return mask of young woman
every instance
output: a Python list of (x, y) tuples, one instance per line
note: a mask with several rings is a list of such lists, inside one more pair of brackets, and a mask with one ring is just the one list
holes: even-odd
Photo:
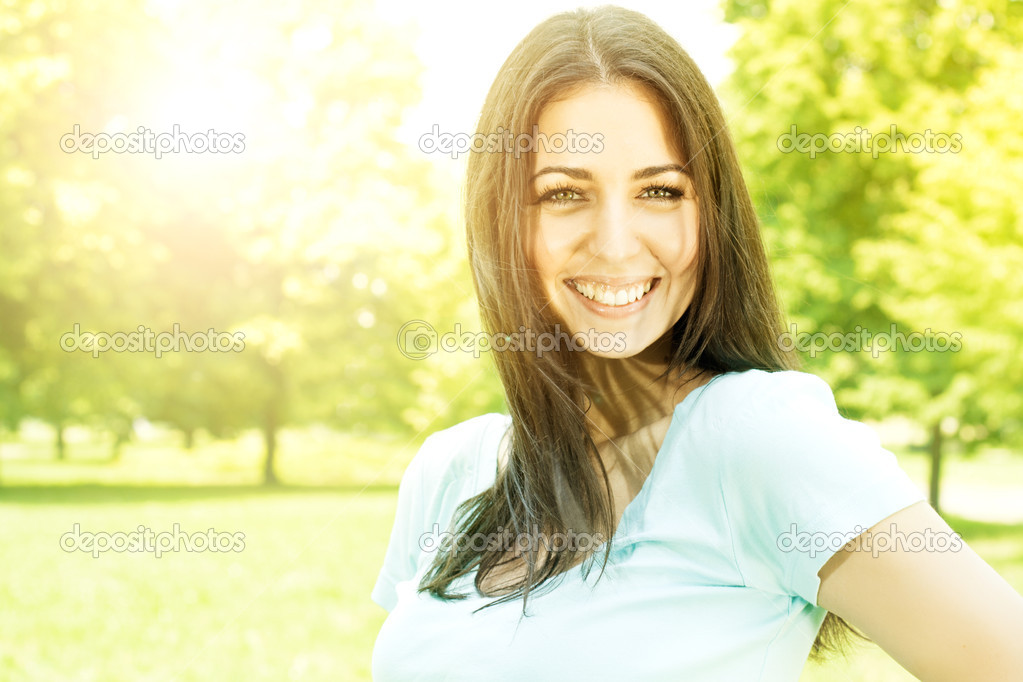
[(372, 599), (390, 611), (374, 647), (373, 672), (377, 680), (797, 680), (809, 653), (836, 648), (854, 625), (922, 680), (1023, 680), (1023, 599), (953, 534), (867, 427), (840, 417), (828, 385), (793, 368), (792, 358), (778, 348), (783, 328), (756, 219), (716, 97), (691, 59), (662, 29), (638, 13), (610, 7), (556, 15), (533, 30), (504, 63), (485, 101), (478, 133), (510, 132), (540, 137), (528, 153), (474, 152), (469, 162), (466, 217), (470, 258), (485, 330), (509, 343), (495, 354), (510, 414), (474, 418), (428, 438), (402, 479), (394, 528)]

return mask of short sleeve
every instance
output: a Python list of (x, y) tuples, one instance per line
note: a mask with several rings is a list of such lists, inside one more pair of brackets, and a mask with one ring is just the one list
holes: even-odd
[(757, 372), (731, 397), (735, 415), (728, 425), (720, 466), (721, 492), (731, 533), (735, 561), (746, 585), (767, 591), (797, 596), (816, 606), (820, 580), (817, 573), (826, 562), (851, 539), (895, 513), (926, 498), (898, 464), (895, 455), (881, 447), (878, 437), (870, 427), (839, 415), (831, 388), (821, 379), (799, 371), (773, 372)]
[(430, 444), (432, 435), (423, 444), (404, 472), (399, 486), (396, 513), (383, 564), (371, 593), (371, 599), (389, 612), (397, 604), (396, 583), (413, 578), (417, 568), (417, 534), (423, 527), (427, 502), (423, 482), (423, 454)]

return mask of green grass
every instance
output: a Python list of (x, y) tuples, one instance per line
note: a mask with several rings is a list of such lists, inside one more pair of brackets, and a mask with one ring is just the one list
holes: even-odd
[[(369, 680), (372, 645), (386, 614), (368, 596), (383, 558), (395, 507), (396, 484), (418, 445), (400, 439), (350, 436), (314, 430), (284, 432), (277, 469), (285, 487), (260, 488), (261, 444), (254, 434), (226, 443), (200, 439), (193, 451), (182, 451), (173, 433), (127, 447), (119, 461), (109, 463), (106, 444), (85, 437), (71, 443), (69, 461), (54, 462), (49, 441), (38, 436), (0, 444), (0, 681), (233, 680)], [(967, 542), (1019, 591), (1023, 592), (1023, 509), (997, 496), (1008, 492), (1018, 502), (1023, 473), (1023, 458), (996, 453), (973, 460), (950, 460), (943, 492), (953, 511), (948, 520)], [(83, 532), (131, 532), (141, 525), (161, 534), (177, 525), (185, 533), (244, 533), (243, 552), (175, 552), (162, 555), (106, 552), (98, 557), (60, 549), (60, 538), (77, 523)], [(833, 659), (825, 665), (807, 664), (800, 682), (901, 682), (915, 679), (874, 645), (862, 645), (847, 659)], [(900, 454), (901, 466), (925, 490), (926, 459), (919, 454)], [(977, 508), (987, 517), (1005, 516), (1007, 524), (976, 519), (964, 505), (986, 493), (1002, 502)]]
[[(184, 680), (368, 680), (372, 643), (386, 613), (367, 598), (387, 544), (395, 500), (394, 490), (275, 490), (64, 486), (0, 490), (4, 564), (0, 585), (0, 679), (14, 682), (22, 680)], [(171, 552), (157, 558), (152, 554), (64, 552), (59, 539), (77, 523), (83, 531), (130, 532), (141, 524), (160, 534), (178, 524), (182, 532), (244, 533), (242, 552)]]
[[(372, 645), (386, 613), (368, 598), (391, 531), (398, 480), (419, 445), (406, 439), (348, 435), (314, 429), (282, 432), (276, 469), (285, 486), (267, 489), (261, 486), (262, 444), (256, 433), (225, 443), (199, 438), (193, 451), (181, 450), (176, 434), (162, 433), (146, 442), (127, 445), (118, 461), (109, 461), (109, 446), (93, 434), (72, 432), (66, 461), (54, 460), (51, 435), (37, 431), (0, 445), (0, 681), (230, 680), (369, 680)], [(131, 532), (144, 525), (155, 533), (172, 532), (175, 523), (184, 533), (244, 533), (242, 552), (172, 552), (161, 555), (109, 551), (98, 556), (61, 550), (60, 540), (76, 523), (83, 532)]]
[[(249, 431), (236, 439), (219, 441), (199, 436), (192, 450), (182, 450), (179, 435), (172, 432), (157, 434), (143, 443), (128, 443), (117, 460), (111, 460), (109, 444), (99, 435), (78, 431), (63, 462), (56, 460), (50, 433), (34, 433), (14, 441), (0, 442), (0, 486), (22, 485), (95, 483), (99, 484), (230, 485), (256, 485), (261, 483), (264, 456), (263, 443), (258, 433)], [(322, 429), (285, 429), (279, 435), (275, 471), (284, 483), (295, 485), (328, 485), (381, 484), (396, 485), (422, 440), (390, 436), (358, 436)]]

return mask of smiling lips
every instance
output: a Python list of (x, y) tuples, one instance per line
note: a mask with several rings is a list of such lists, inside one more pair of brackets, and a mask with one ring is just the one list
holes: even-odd
[(655, 277), (642, 280), (637, 280), (613, 285), (607, 282), (581, 278), (566, 280), (566, 283), (574, 287), (581, 295), (594, 302), (611, 307), (626, 306), (642, 299), (647, 292), (660, 281)]

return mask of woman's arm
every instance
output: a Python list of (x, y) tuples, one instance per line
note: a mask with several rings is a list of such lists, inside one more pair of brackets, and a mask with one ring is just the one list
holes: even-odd
[[(1023, 678), (1023, 597), (960, 539), (947, 542), (953, 532), (928, 503), (921, 501), (900, 511), (865, 532), (832, 557), (818, 573), (821, 579), (817, 603), (861, 630), (908, 671), (925, 682), (1020, 682)], [(919, 551), (908, 551), (902, 546), (890, 546), (898, 534), (919, 544), (924, 538), (949, 534)], [(890, 541), (886, 550), (880, 552), (879, 542)]]

